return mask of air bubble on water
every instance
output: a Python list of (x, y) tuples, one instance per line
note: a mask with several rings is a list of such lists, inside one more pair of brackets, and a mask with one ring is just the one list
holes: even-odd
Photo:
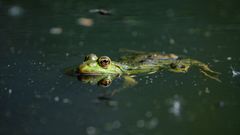
[(132, 107), (132, 103), (131, 102), (127, 102), (126, 105), (126, 107)]
[(57, 35), (62, 34), (63, 30), (61, 27), (52, 27), (51, 29), (50, 27), (49, 33), (55, 35)]
[(169, 102), (170, 106), (169, 110), (168, 110), (170, 114), (174, 115), (175, 117), (179, 117), (181, 115), (182, 107), (182, 102), (181, 98), (177, 95), (174, 95), (174, 97), (169, 99), (168, 104)]
[(152, 112), (151, 111), (147, 111), (145, 114), (146, 117), (148, 118), (152, 117)]
[(143, 120), (139, 120), (136, 122), (136, 126), (139, 128), (143, 128), (145, 125), (145, 121)]
[(210, 91), (208, 87), (205, 88), (205, 93), (208, 94), (210, 93)]
[(35, 94), (35, 98), (39, 99), (39, 98), (43, 97), (41, 95), (37, 94)]
[(213, 62), (217, 63), (221, 61), (217, 59), (213, 59)]
[(24, 11), (22, 7), (15, 5), (16, 6), (11, 6), (8, 10), (8, 15), (14, 17), (21, 16), (22, 15)]
[(200, 91), (202, 90), (198, 91), (198, 95), (201, 96), (202, 95), (202, 91)]
[(121, 122), (118, 120), (117, 120), (112, 123), (112, 127), (113, 129), (117, 129), (121, 127)]
[(211, 32), (210, 31), (206, 31), (205, 33), (204, 31), (204, 36), (208, 38), (209, 37), (211, 36)]
[(116, 107), (118, 106), (118, 102), (116, 101), (110, 101), (108, 102), (109, 106)]
[(67, 57), (71, 54), (67, 52), (65, 54), (66, 58)]
[(12, 94), (12, 89), (9, 89), (8, 92), (10, 94)]
[(169, 39), (169, 44), (173, 45), (174, 43), (175, 45), (175, 40), (172, 38)]
[(158, 118), (152, 118), (147, 124), (147, 128), (152, 129), (156, 128), (158, 125)]
[(112, 124), (110, 123), (106, 123), (104, 127), (105, 130), (108, 131), (112, 131), (113, 129), (112, 128)]
[(224, 107), (225, 106), (225, 102), (224, 101), (220, 101), (219, 103), (219, 107)]
[(180, 116), (181, 112), (181, 102), (180, 101), (175, 99), (176, 100), (172, 101), (172, 105), (169, 110), (169, 113), (173, 114), (175, 116)]
[(138, 32), (134, 31), (131, 33), (133, 37), (137, 37), (138, 36)]
[(87, 135), (95, 135), (96, 133), (96, 128), (92, 126), (88, 126), (90, 127), (87, 127), (86, 131)]
[(183, 53), (187, 54), (188, 52), (188, 51), (185, 47), (183, 50)]
[(94, 23), (93, 19), (89, 18), (79, 18), (77, 21), (78, 24), (86, 27), (91, 27)]
[(13, 54), (15, 54), (16, 50), (15, 52), (15, 46), (14, 48), (13, 46), (9, 48), (10, 52)]
[(81, 41), (77, 44), (82, 47), (83, 45), (84, 47), (84, 41)]
[(167, 17), (172, 18), (175, 16), (175, 13), (173, 9), (168, 9), (166, 12)]
[(61, 99), (57, 96), (55, 96), (54, 99), (55, 102), (57, 102)]
[(227, 60), (230, 60), (228, 61), (232, 60), (232, 57), (227, 57)]
[(66, 98), (65, 98), (61, 101), (66, 104), (68, 103), (71, 103), (70, 99)]

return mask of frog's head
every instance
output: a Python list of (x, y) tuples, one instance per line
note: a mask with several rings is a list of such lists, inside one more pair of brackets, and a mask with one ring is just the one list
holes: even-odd
[(190, 67), (190, 64), (188, 63), (179, 62), (177, 63), (171, 63), (170, 66), (171, 69), (170, 70), (174, 72), (182, 73), (186, 73)]
[(80, 65), (79, 66), (78, 70), (79, 74), (86, 75), (96, 75), (113, 74), (121, 74), (122, 72), (119, 66), (118, 66), (113, 62), (112, 62), (110, 58), (106, 56), (102, 56), (98, 58), (95, 54), (90, 54), (86, 56), (84, 62)]

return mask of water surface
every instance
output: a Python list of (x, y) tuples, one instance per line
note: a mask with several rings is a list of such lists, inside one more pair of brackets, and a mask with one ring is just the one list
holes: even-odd
[[(105, 0), (100, 2), (71, 0), (65, 1), (49, 1), (45, 0), (37, 1), (14, 1), (0, 0), (0, 7), (0, 55), (1, 61), (0, 72), (0, 134), (28, 134), (41, 135), (53, 134), (120, 135), (156, 135), (189, 134), (202, 135), (223, 134), (236, 135), (240, 133), (239, 82), (239, 76), (233, 77), (231, 67), (240, 72), (240, 63), (239, 47), (240, 39), (240, 27), (239, 2), (218, 0), (214, 2), (194, 1), (187, 0), (179, 1), (175, 0), (171, 1), (110, 1)], [(187, 56), (209, 63), (214, 70), (222, 73), (221, 77), (222, 83), (211, 80), (200, 74), (196, 68), (185, 74), (180, 74), (164, 72), (137, 78), (138, 85), (123, 90), (115, 95), (111, 101), (100, 101), (96, 98), (102, 94), (122, 87), (122, 79), (117, 80), (108, 88), (104, 88), (83, 84), (73, 77), (66, 76), (63, 72), (64, 68), (81, 63), (85, 55), (89, 53), (95, 53), (99, 55), (107, 55), (114, 59), (119, 58), (122, 54), (117, 50), (124, 48), (145, 51), (153, 51), (171, 53)], [(112, 11), (112, 15), (108, 16), (90, 13), (89, 9), (104, 8)], [(79, 24), (80, 18), (91, 19), (93, 24), (89, 26)]]

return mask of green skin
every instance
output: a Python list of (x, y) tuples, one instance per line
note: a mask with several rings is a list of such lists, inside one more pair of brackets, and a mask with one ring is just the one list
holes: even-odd
[(200, 72), (204, 74), (206, 76), (210, 78), (220, 82), (218, 78), (219, 73), (212, 70), (208, 67), (208, 65), (201, 62), (200, 61), (188, 58), (184, 59), (180, 59), (177, 55), (173, 54), (148, 53), (140, 52), (131, 52), (132, 54), (121, 57), (119, 61), (118, 62), (114, 61), (110, 62), (107, 67), (102, 67), (100, 63), (99, 62), (99, 58), (92, 59), (86, 60), (81, 64), (78, 67), (76, 71), (79, 74), (85, 76), (102, 76), (100, 77), (96, 77), (99, 79), (90, 80), (86, 80), (85, 78), (84, 82), (94, 84), (105, 78), (112, 80), (117, 77), (120, 76), (131, 76), (141, 74), (149, 74), (154, 73), (158, 71), (163, 71), (161, 70), (179, 73), (185, 73), (193, 66), (199, 68)]

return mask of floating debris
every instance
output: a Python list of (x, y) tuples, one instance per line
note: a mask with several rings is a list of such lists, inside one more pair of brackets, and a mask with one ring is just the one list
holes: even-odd
[(110, 15), (113, 13), (109, 10), (105, 9), (90, 9), (89, 12), (92, 13), (97, 13), (101, 15)]
[(24, 11), (22, 7), (18, 6), (13, 6), (9, 8), (8, 11), (8, 15), (10, 16), (17, 17), (22, 15)]
[(77, 21), (79, 25), (85, 26), (86, 27), (90, 27), (94, 24), (93, 19), (87, 18), (79, 18)]
[(49, 31), (50, 34), (57, 35), (62, 34), (63, 30), (61, 27), (52, 27)]
[(240, 72), (235, 70), (234, 69), (232, 66), (230, 67), (232, 71), (232, 77), (235, 77), (240, 75)]

